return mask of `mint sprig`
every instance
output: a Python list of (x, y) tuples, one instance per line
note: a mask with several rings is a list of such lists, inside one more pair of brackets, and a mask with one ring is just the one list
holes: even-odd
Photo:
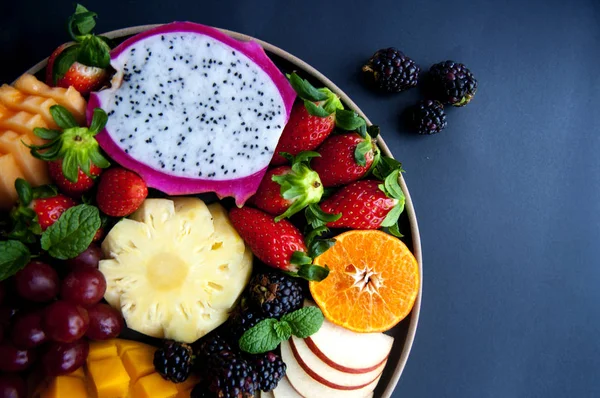
[(101, 221), (99, 211), (97, 207), (84, 204), (67, 209), (54, 224), (53, 224), (42, 234), (41, 241), (42, 249), (46, 250), (53, 257), (63, 260), (74, 258), (86, 249), (91, 243), (94, 236), (101, 225)]
[(300, 338), (305, 338), (317, 332), (323, 324), (324, 317), (321, 311), (318, 307), (308, 306), (283, 316), (279, 321), (273, 318), (269, 318), (262, 321), (244, 333), (238, 342), (241, 350), (251, 354), (259, 354), (274, 350), (283, 341), (287, 340), (293, 335)]
[(0, 241), (0, 281), (4, 280), (15, 274), (15, 273), (24, 268), (31, 259), (31, 255), (29, 249), (24, 244), (19, 241), (13, 240), (9, 240), (7, 241)]

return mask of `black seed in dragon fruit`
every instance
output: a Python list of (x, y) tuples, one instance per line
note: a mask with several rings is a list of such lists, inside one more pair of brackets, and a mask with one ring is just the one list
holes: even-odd
[(255, 193), (271, 159), (284, 127), (288, 120), (295, 94), (286, 78), (267, 56), (259, 43), (238, 41), (213, 28), (188, 22), (175, 22), (141, 33), (127, 40), (111, 52), (111, 65), (116, 71), (110, 88), (90, 95), (88, 114), (96, 107), (101, 107), (108, 113), (109, 119), (105, 129), (96, 136), (99, 144), (117, 163), (140, 174), (148, 186), (172, 195), (214, 192), (220, 197), (233, 196), (239, 207)]

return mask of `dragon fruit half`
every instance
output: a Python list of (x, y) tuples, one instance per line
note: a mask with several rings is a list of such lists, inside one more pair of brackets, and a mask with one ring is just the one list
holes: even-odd
[(111, 65), (116, 71), (111, 88), (92, 94), (88, 106), (88, 117), (94, 108), (101, 107), (108, 113), (109, 119), (105, 129), (96, 136), (99, 144), (117, 163), (140, 174), (149, 186), (173, 195), (214, 192), (220, 197), (233, 196), (239, 207), (255, 193), (271, 159), (283, 129), (288, 120), (295, 94), (287, 80), (256, 42), (240, 42), (213, 28), (188, 22), (174, 22), (139, 34), (127, 40), (111, 52)]

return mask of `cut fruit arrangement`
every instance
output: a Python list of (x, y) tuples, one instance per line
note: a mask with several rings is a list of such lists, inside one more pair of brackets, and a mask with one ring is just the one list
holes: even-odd
[[(188, 22), (166, 24), (130, 37), (115, 47), (109, 39), (93, 34), (97, 15), (78, 5), (67, 26), (74, 42), (61, 46), (50, 56), (43, 83), (32, 75), (24, 75), (13, 84), (0, 87), (0, 313), (0, 395), (16, 397), (179, 397), (372, 397), (386, 365), (395, 339), (385, 333), (409, 315), (420, 289), (419, 263), (401, 239), (399, 220), (406, 202), (400, 184), (402, 164), (382, 154), (377, 145), (379, 127), (369, 125), (327, 88), (317, 88), (293, 71), (280, 71), (257, 42), (240, 42), (213, 28)], [(385, 84), (412, 87), (416, 82), (404, 77)], [(153, 345), (125, 339), (140, 339)]]

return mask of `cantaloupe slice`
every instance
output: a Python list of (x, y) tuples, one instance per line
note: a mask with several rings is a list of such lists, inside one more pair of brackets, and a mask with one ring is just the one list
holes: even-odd
[(0, 87), (0, 103), (10, 110), (17, 111), (24, 111), (33, 114), (39, 114), (45, 121), (49, 128), (55, 129), (58, 127), (54, 121), (50, 112), (49, 108), (58, 103), (53, 99), (34, 95), (26, 94), (11, 86), (5, 84)]
[(17, 163), (13, 154), (10, 153), (0, 156), (0, 209), (10, 209), (17, 200), (17, 194), (14, 185), (16, 178), (25, 178)]
[(9, 117), (15, 113), (0, 103), (0, 120), (2, 120)]
[[(25, 144), (31, 145), (33, 140), (28, 136), (20, 135), (13, 131), (8, 131), (0, 135), (0, 153), (12, 153), (18, 166), (29, 183), (34, 187), (50, 183), (47, 166), (45, 162), (32, 156), (29, 149)], [(0, 170), (0, 173), (4, 171)]]
[(52, 99), (69, 110), (80, 124), (85, 122), (86, 101), (77, 90), (72, 87), (67, 89), (58, 87), (52, 88), (40, 81), (35, 76), (28, 74), (24, 74), (14, 83), (14, 87), (24, 93), (35, 95)]
[(33, 134), (33, 129), (37, 127), (48, 128), (48, 126), (39, 114), (34, 115), (23, 111), (19, 112), (1, 120), (0, 121), (0, 132), (10, 130), (14, 131), (20, 134), (29, 136), (36, 145), (46, 142)]

